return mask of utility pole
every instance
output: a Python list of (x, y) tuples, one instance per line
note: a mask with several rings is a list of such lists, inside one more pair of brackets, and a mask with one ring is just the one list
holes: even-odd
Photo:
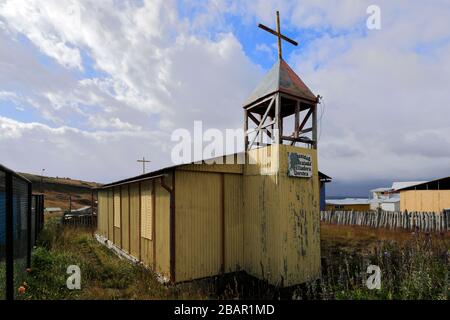
[(137, 162), (141, 162), (143, 166), (143, 174), (145, 174), (145, 165), (146, 163), (150, 163), (152, 161), (145, 160), (145, 157), (143, 157), (142, 160), (137, 160)]

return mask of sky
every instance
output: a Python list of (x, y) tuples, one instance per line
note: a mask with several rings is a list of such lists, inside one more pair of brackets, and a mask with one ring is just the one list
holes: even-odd
[[(194, 120), (203, 120), (203, 128), (243, 128), (242, 104), (277, 58), (275, 37), (256, 27), (259, 22), (275, 28), (275, 11), (280, 9), (282, 32), (298, 42), (299, 46), (283, 45), (283, 57), (314, 93), (324, 97), (319, 110), (319, 169), (335, 179), (328, 190), (328, 195), (367, 195), (369, 188), (390, 185), (392, 181), (423, 180), (450, 175), (450, 1), (438, 0), (428, 2), (417, 0), (380, 1), (324, 0), (273, 1), (117, 0), (90, 1), (58, 0), (0, 0), (0, 163), (16, 171), (40, 174), (44, 167), (46, 175), (75, 178), (105, 183), (140, 174), (142, 169), (136, 160), (144, 156), (152, 161), (147, 169), (154, 170), (171, 164), (171, 133), (178, 128), (193, 129)], [(381, 30), (369, 30), (366, 25), (368, 5), (377, 5), (381, 11)]]

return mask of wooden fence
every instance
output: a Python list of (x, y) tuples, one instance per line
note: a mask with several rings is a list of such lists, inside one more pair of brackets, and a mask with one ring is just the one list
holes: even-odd
[(435, 232), (450, 231), (450, 212), (446, 211), (441, 213), (427, 212), (398, 212), (376, 211), (368, 211), (364, 212), (354, 211), (321, 211), (320, 215), (321, 221), (332, 224), (366, 226), (376, 228), (383, 228), (392, 229), (401, 228), (409, 230), (418, 230), (426, 232)]
[(69, 216), (65, 215), (61, 218), (62, 220), (62, 224), (65, 226), (69, 226), (85, 228), (94, 228), (94, 230), (97, 226), (97, 215), (89, 215), (73, 216)]

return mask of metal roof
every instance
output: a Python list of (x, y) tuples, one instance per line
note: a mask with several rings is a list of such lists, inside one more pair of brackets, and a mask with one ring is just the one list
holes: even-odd
[(430, 181), (409, 181), (405, 182), (393, 182), (392, 186), (392, 190), (395, 191), (419, 185), (429, 182)]
[(326, 200), (326, 204), (339, 205), (353, 205), (364, 204), (368, 204), (370, 203), (369, 199), (363, 198), (346, 198), (344, 199), (332, 199)]
[[(208, 159), (204, 159), (196, 161), (169, 166), (161, 168), (157, 170), (147, 173), (109, 183), (93, 189), (105, 189), (114, 186), (136, 182), (140, 181), (145, 179), (158, 178), (165, 175), (170, 171), (186, 165), (189, 165), (199, 163), (205, 163), (205, 161), (209, 161), (214, 159), (223, 158), (223, 163), (226, 163), (226, 157), (230, 157), (232, 156), (237, 157), (242, 153), (240, 152), (231, 154), (215, 157)], [(318, 170), (319, 179), (325, 182), (331, 182), (332, 178), (326, 175), (319, 171)]]
[[(398, 189), (395, 190), (397, 191), (404, 190), (408, 190), (413, 188), (420, 187), (427, 185), (427, 189), (429, 184), (430, 185), (437, 184), (439, 187), (439, 183), (440, 183), (442, 188), (443, 186), (446, 191), (449, 187), (450, 183), (450, 177), (445, 177), (437, 179), (433, 180), (427, 181), (411, 182), (408, 186), (408, 183), (402, 183), (405, 185), (399, 185)], [(431, 189), (429, 190), (433, 190), (435, 189)]]
[(390, 191), (393, 189), (389, 187), (381, 187), (379, 188), (378, 188), (370, 190), (370, 192), (385, 192)]
[(276, 92), (281, 92), (300, 98), (308, 100), (315, 103), (318, 99), (299, 77), (283, 59), (277, 61), (251, 94), (246, 100), (244, 107), (249, 105)]

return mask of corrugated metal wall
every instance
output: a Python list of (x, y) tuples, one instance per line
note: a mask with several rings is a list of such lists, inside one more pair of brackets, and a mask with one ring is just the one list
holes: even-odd
[(100, 190), (98, 193), (98, 233), (103, 236), (106, 237), (108, 236), (107, 215), (108, 215), (107, 208), (107, 191), (105, 190)]
[[(144, 264), (153, 268), (159, 273), (168, 278), (170, 277), (170, 234), (169, 230), (170, 218), (170, 193), (161, 186), (160, 179), (156, 179), (133, 183), (103, 190), (99, 190), (98, 195), (98, 233), (111, 241), (117, 246), (137, 259), (141, 260)], [(148, 234), (141, 236), (142, 226), (142, 216), (146, 214), (152, 215), (151, 230), (152, 241), (148, 238)], [(153, 183), (156, 189), (153, 192)]]
[(139, 183), (130, 184), (130, 254), (140, 260), (140, 220), (139, 222), (140, 216), (140, 190)]
[[(244, 265), (247, 272), (259, 278), (268, 279), (270, 283), (288, 286), (319, 277), (320, 271), (320, 202), (316, 150), (280, 145), (267, 148), (274, 148), (263, 155), (261, 150), (251, 150), (249, 155), (258, 160), (256, 164), (246, 166), (244, 177), (244, 192), (245, 196), (244, 207)], [(313, 178), (296, 178), (287, 176), (287, 152), (300, 152), (313, 155)]]
[(108, 189), (107, 203), (108, 221), (108, 238), (112, 241), (114, 242), (114, 224), (113, 205), (113, 191), (112, 189)]
[(176, 171), (176, 215), (175, 222), (176, 238), (175, 242), (176, 246), (175, 256), (176, 272), (176, 281), (182, 281), (215, 275), (220, 273), (221, 263), (221, 174), (200, 172), (190, 172)]
[(410, 190), (406, 191), (400, 191), (400, 211), (417, 212), (441, 212), (445, 209), (450, 208), (450, 190)]
[[(242, 210), (243, 206), (242, 189), (242, 175), (233, 173), (243, 172), (236, 166), (231, 171), (229, 167), (221, 173), (214, 166), (212, 172), (207, 172), (208, 165), (191, 165), (176, 171), (176, 216), (175, 220), (176, 248), (175, 256), (176, 272), (176, 282), (211, 276), (221, 273), (223, 267), (226, 273), (242, 269), (243, 261), (243, 223)], [(222, 220), (225, 224), (223, 228)]]
[[(155, 227), (156, 253), (156, 272), (170, 278), (170, 196), (169, 192), (162, 187), (160, 183), (156, 183), (155, 186), (155, 200), (156, 204)], [(166, 180), (171, 181), (170, 177)]]
[(141, 259), (144, 264), (148, 266), (153, 266), (153, 250), (152, 231), (153, 207), (153, 181), (148, 180), (141, 182)]
[[(180, 282), (243, 269), (258, 278), (268, 279), (270, 283), (288, 286), (316, 278), (320, 271), (320, 201), (316, 150), (281, 145), (264, 148), (249, 152), (249, 156), (255, 164), (249, 165), (190, 165), (177, 167), (175, 177), (175, 186), (171, 186), (172, 174), (165, 178), (166, 188), (162, 186), (161, 179), (156, 179), (153, 191), (153, 180), (129, 184), (121, 188), (121, 236), (123, 249), (153, 268), (159, 273), (169, 278), (171, 267), (171, 253), (170, 214), (171, 200), (169, 189), (175, 187), (174, 264), (175, 281)], [(313, 178), (295, 178), (287, 176), (287, 152), (300, 152), (312, 155), (313, 163)], [(105, 230), (111, 240), (113, 201), (112, 191), (102, 191), (99, 195), (99, 229), (103, 229), (104, 221), (108, 219)], [(141, 214), (154, 215), (150, 221)]]
[(225, 216), (225, 272), (232, 272), (244, 269), (243, 268), (243, 236), (244, 228), (243, 205), (243, 182), (242, 175), (230, 174), (224, 174)]
[(120, 248), (122, 247), (121, 232), (121, 218), (120, 191), (120, 187), (117, 187), (113, 189), (113, 205), (114, 235), (114, 243)]
[(125, 186), (121, 186), (121, 209), (122, 231), (121, 235), (122, 243), (122, 248), (125, 252), (130, 253), (130, 235), (129, 231), (130, 221), (129, 209), (130, 205), (129, 200), (129, 185), (123, 185)]

